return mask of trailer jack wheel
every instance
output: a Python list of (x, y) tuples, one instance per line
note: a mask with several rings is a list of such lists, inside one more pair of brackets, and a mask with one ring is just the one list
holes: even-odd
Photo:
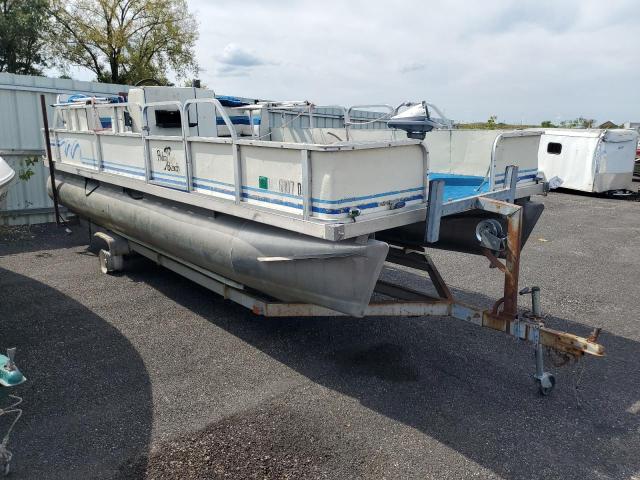
[(536, 371), (534, 378), (537, 382), (540, 394), (544, 396), (550, 395), (555, 385), (556, 381), (554, 375), (544, 369), (544, 352), (542, 344), (538, 341), (535, 349), (536, 365)]
[(539, 391), (541, 395), (546, 396), (550, 395), (555, 386), (556, 381), (554, 375), (548, 372), (544, 372), (541, 377), (536, 377), (536, 383), (537, 381)]

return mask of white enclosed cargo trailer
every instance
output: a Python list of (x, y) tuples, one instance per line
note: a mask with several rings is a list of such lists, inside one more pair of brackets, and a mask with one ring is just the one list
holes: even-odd
[(634, 130), (626, 129), (613, 130), (593, 129), (546, 129), (541, 139), (539, 149), (539, 168), (544, 174), (547, 180), (557, 177), (562, 188), (598, 193), (631, 189), (638, 133)]

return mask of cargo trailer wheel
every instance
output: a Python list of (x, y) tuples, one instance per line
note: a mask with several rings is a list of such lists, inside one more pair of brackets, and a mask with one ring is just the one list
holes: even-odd
[(99, 253), (99, 257), (100, 269), (102, 273), (107, 274), (120, 271), (123, 269), (123, 256), (119, 255), (112, 255), (108, 250), (101, 249)]
[(554, 375), (550, 373), (546, 372), (539, 378), (535, 378), (538, 384), (539, 391), (541, 395), (546, 396), (550, 395), (555, 386), (556, 381)]

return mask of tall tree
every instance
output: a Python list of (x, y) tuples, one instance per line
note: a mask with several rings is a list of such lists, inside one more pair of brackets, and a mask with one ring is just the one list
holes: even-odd
[(48, 26), (47, 0), (0, 0), (0, 72), (5, 72), (23, 74), (40, 74), (45, 64), (43, 56), (44, 48), (44, 32)]
[(194, 46), (198, 36), (197, 23), (184, 0), (50, 0), (50, 12), (54, 19), (52, 30), (54, 36), (51, 43), (62, 67), (73, 65), (84, 67), (95, 73), (98, 81), (105, 82), (133, 84), (147, 78), (154, 78), (163, 83), (167, 83), (167, 74), (171, 71), (179, 78), (198, 71), (194, 55)]

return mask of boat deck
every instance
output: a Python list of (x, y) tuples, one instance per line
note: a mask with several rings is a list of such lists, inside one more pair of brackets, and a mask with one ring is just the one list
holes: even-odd
[[(140, 104), (58, 105), (50, 133), (51, 156), (57, 171), (171, 200), (187, 206), (198, 207), (333, 241), (339, 241), (423, 221), (430, 215), (430, 225), (439, 223), (441, 217), (477, 208), (482, 197), (508, 201), (543, 193), (545, 188), (534, 172), (519, 172), (510, 162), (521, 153), (514, 142), (515, 137), (528, 137), (530, 143), (539, 140), (531, 132), (503, 135), (495, 141), (486, 178), (452, 173), (429, 173), (429, 152), (419, 140), (354, 140), (323, 144), (314, 139), (314, 130), (308, 131), (311, 141), (277, 141), (239, 135), (221, 104), (214, 97)], [(209, 119), (205, 106), (222, 115), (230, 136), (223, 136), (217, 131), (202, 135)], [(158, 120), (161, 112), (178, 113), (182, 121), (165, 128)], [(430, 191), (433, 183), (444, 184), (444, 190)], [(332, 133), (328, 128), (325, 137)]]
[(444, 192), (443, 197), (445, 202), (450, 202), (465, 198), (487, 193), (489, 190), (489, 184), (486, 178), (478, 176), (453, 174), (447, 173), (429, 173), (429, 180), (444, 180)]

